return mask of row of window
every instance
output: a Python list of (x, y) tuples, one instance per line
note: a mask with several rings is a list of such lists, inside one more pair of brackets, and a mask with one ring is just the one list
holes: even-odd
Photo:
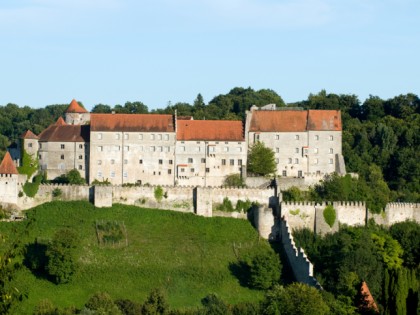
[[(236, 148), (228, 147), (223, 147), (222, 151), (220, 152), (242, 152), (242, 147), (234, 147)], [(198, 146), (194, 146), (196, 147), (192, 147), (190, 151), (189, 149), (188, 151), (202, 152), (202, 148)], [(212, 152), (216, 152), (216, 146), (212, 145), (208, 146), (208, 151), (214, 153)], [(185, 152), (187, 151), (187, 148), (184, 146), (180, 146), (178, 150), (180, 152)]]
[[(82, 148), (86, 147), (86, 144), (79, 144), (78, 148), (80, 149), (84, 149)], [(60, 147), (61, 149), (65, 149), (65, 144), (61, 144)], [(39, 147), (42, 148), (42, 143), (41, 144), (40, 142)], [(73, 148), (73, 145), (70, 146)]]
[[(254, 136), (255, 140), (258, 141), (260, 140), (260, 134), (256, 133)], [(280, 136), (279, 134), (275, 134), (274, 137), (275, 140), (280, 140)], [(334, 140), (334, 136), (333, 135), (329, 135), (328, 138), (329, 141), (333, 141)], [(314, 140), (318, 141), (319, 139), (320, 141), (320, 136), (318, 135), (314, 135)], [(300, 135), (295, 135), (295, 140), (300, 140)]]
[[(299, 160), (298, 158), (292, 159), (293, 158), (288, 158), (288, 164), (293, 164), (294, 161), (294, 164), (299, 164)], [(319, 162), (319, 160), (320, 159), (316, 158), (313, 160), (313, 164), (318, 164)], [(330, 159), (328, 160), (329, 164), (333, 164), (334, 163), (334, 159)], [(276, 159), (276, 164), (279, 164), (279, 159)]]
[[(314, 154), (318, 154), (319, 153), (319, 149), (318, 148), (314, 148), (313, 150)], [(295, 153), (299, 154), (301, 151), (301, 149), (300, 148), (295, 148)], [(328, 152), (329, 154), (333, 154), (334, 152), (333, 148), (329, 148)], [(275, 149), (276, 153), (280, 153), (280, 148), (276, 147)], [(308, 153), (304, 151), (307, 150), (305, 151), (309, 150), (305, 147), (303, 148), (302, 148), (302, 152), (304, 153)]]
[[(142, 135), (144, 134), (138, 134), (137, 137), (133, 134), (131, 135), (132, 139), (136, 139), (141, 140), (146, 139), (146, 137), (147, 135), (150, 140), (160, 140), (168, 141), (169, 139), (169, 134), (148, 134)], [(126, 133), (123, 133), (123, 136), (124, 140), (129, 140), (130, 138), (130, 134)], [(114, 135), (114, 139), (117, 140), (119, 140), (121, 136), (121, 134), (119, 133), (115, 133)], [(98, 140), (102, 140), (103, 138), (103, 134), (101, 133), (97, 133), (97, 138)]]

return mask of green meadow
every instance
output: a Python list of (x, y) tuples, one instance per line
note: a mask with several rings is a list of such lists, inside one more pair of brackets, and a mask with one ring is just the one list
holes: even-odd
[[(70, 283), (57, 285), (51, 282), (41, 275), (35, 275), (25, 266), (18, 272), (15, 285), (28, 296), (16, 306), (15, 314), (30, 314), (41, 299), (49, 298), (57, 307), (75, 306), (81, 309), (89, 296), (98, 291), (108, 292), (114, 299), (129, 299), (142, 303), (153, 288), (162, 288), (171, 308), (183, 309), (200, 305), (201, 299), (210, 293), (216, 293), (227, 302), (234, 304), (243, 301), (256, 301), (262, 298), (261, 292), (243, 287), (229, 269), (229, 265), (236, 262), (241, 250), (247, 250), (265, 241), (259, 239), (257, 233), (248, 221), (228, 218), (205, 218), (190, 214), (120, 205), (100, 209), (87, 202), (52, 202), (27, 211), (27, 217), (34, 220), (25, 235), (21, 236), (24, 244), (34, 243), (35, 239), (47, 242), (58, 229), (66, 227), (73, 229), (79, 236), (80, 240), (78, 251), (78, 270)], [(11, 233), (12, 229), (22, 230), (26, 222), (1, 222), (0, 233), (7, 235), (10, 240), (20, 233)], [(98, 221), (102, 229), (112, 230), (108, 236), (103, 230), (98, 231)], [(103, 241), (104, 239), (119, 240), (115, 245)], [(121, 226), (122, 234), (114, 230)]]

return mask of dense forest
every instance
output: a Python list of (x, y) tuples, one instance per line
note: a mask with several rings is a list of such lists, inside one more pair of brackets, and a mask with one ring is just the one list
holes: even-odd
[[(306, 109), (338, 109), (342, 111), (343, 129), (343, 153), (346, 163), (347, 171), (360, 174), (360, 180), (357, 184), (361, 187), (372, 187), (371, 192), (362, 192), (348, 195), (346, 200), (358, 200), (362, 197), (380, 199), (377, 209), (390, 201), (420, 202), (420, 149), (420, 98), (413, 94), (401, 95), (385, 100), (372, 95), (362, 103), (356, 95), (336, 94), (328, 93), (324, 90), (316, 94), (310, 94), (306, 100), (287, 105), (277, 93), (269, 89), (256, 90), (237, 87), (227, 93), (216, 96), (206, 104), (200, 93), (192, 103), (167, 104), (166, 108), (150, 110), (141, 102), (127, 102), (123, 105), (112, 106), (103, 104), (93, 106), (92, 113), (109, 113), (113, 111), (120, 113), (173, 113), (177, 111), (178, 116), (192, 116), (196, 119), (243, 119), (246, 111), (253, 105), (261, 106), (274, 103), (279, 107), (300, 107)], [(27, 106), (21, 107), (14, 104), (0, 105), (0, 158), (4, 153), (6, 148), (28, 129), (37, 134), (63, 114), (68, 104), (49, 105), (44, 108), (34, 109)], [(318, 198), (333, 198), (333, 196), (326, 196), (321, 193)]]

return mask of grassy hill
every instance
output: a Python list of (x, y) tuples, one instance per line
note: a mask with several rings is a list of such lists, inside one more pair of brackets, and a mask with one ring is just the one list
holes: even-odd
[[(36, 219), (25, 237), (25, 243), (33, 242), (36, 238), (46, 240), (50, 239), (56, 230), (63, 227), (70, 227), (77, 232), (81, 240), (79, 247), (79, 270), (71, 282), (67, 284), (56, 285), (42, 277), (37, 277), (26, 267), (20, 271), (16, 280), (16, 286), (28, 294), (28, 298), (19, 305), (16, 314), (30, 314), (41, 299), (48, 298), (57, 306), (64, 307), (72, 305), (82, 307), (90, 295), (98, 291), (108, 292), (114, 299), (127, 298), (142, 303), (151, 289), (158, 287), (165, 291), (171, 308), (184, 308), (199, 305), (202, 298), (210, 293), (216, 293), (231, 304), (241, 301), (255, 301), (262, 298), (262, 293), (242, 287), (229, 270), (229, 264), (236, 261), (234, 246), (244, 249), (259, 245), (258, 234), (247, 221), (227, 218), (204, 218), (189, 214), (140, 208), (132, 206), (116, 205), (107, 209), (95, 209), (89, 202), (53, 202), (35, 208), (27, 212), (28, 217)], [(128, 245), (114, 248), (99, 245), (95, 224), (99, 220), (123, 222), (126, 228)], [(12, 226), (22, 228), (24, 223), (0, 223), (0, 233), (8, 233)]]

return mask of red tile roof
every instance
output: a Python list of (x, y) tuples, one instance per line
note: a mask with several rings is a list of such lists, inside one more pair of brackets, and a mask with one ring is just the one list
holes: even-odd
[(379, 312), (378, 308), (368, 287), (366, 282), (364, 281), (363, 280), (360, 291), (363, 299), (364, 301), (364, 303), (362, 303), (362, 308), (365, 308), (373, 310), (377, 312)]
[(39, 134), (39, 141), (42, 142), (88, 142), (90, 134), (89, 129), (89, 125), (61, 125), (53, 124)]
[(70, 104), (68, 108), (67, 108), (65, 112), (68, 113), (88, 113), (88, 111), (78, 104), (78, 102), (74, 99), (73, 99)]
[(38, 135), (37, 137), (32, 131), (28, 130), (22, 134), (21, 137), (23, 139), (38, 139)]
[(6, 153), (0, 165), (0, 174), (19, 174), (13, 161), (9, 152), (6, 152)]
[(90, 123), (91, 131), (113, 131), (136, 132), (175, 132), (173, 116), (172, 115), (154, 114), (91, 114)]
[(284, 110), (272, 111), (256, 110), (258, 111), (253, 111), (250, 126), (250, 132), (304, 132), (309, 130), (318, 131), (338, 131), (342, 130), (341, 117), (341, 112), (336, 110)]
[(60, 116), (57, 120), (54, 125), (61, 126), (66, 125), (66, 123), (62, 117)]
[(295, 111), (289, 110), (273, 111), (269, 111), (259, 110), (257, 111), (253, 111), (252, 116), (250, 127), (250, 131), (257, 132), (302, 132), (306, 131), (307, 121), (307, 111)]
[(177, 121), (177, 140), (194, 141), (244, 141), (244, 136), (242, 122), (240, 121), (216, 120), (183, 120), (181, 121)]
[(308, 117), (308, 130), (325, 131), (338, 131), (342, 130), (341, 116), (341, 112), (338, 110), (309, 110)]

